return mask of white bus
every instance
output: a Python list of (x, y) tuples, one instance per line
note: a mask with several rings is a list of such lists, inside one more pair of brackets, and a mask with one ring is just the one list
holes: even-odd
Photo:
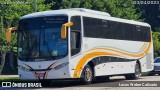
[(39, 12), (23, 16), (19, 21), (18, 32), (18, 72), (21, 79), (36, 79), (40, 80), (61, 79), (76, 79), (80, 78), (88, 84), (92, 82), (95, 77), (103, 76), (104, 78), (109, 79), (109, 76), (120, 75), (124, 75), (128, 79), (138, 79), (142, 72), (148, 72), (153, 70), (153, 45), (152, 38), (151, 29), (150, 25), (146, 23), (112, 17), (108, 13), (91, 10), (87, 9), (79, 8), (73, 8), (69, 9), (54, 10)]

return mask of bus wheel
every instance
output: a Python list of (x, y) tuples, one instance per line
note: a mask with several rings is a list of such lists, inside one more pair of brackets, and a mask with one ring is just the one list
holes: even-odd
[(135, 73), (134, 74), (130, 74), (125, 76), (126, 79), (138, 79), (141, 75), (141, 73), (140, 66), (137, 62), (135, 68)]
[[(92, 80), (93, 80), (93, 71), (92, 71), (92, 68), (89, 65), (86, 65), (85, 68), (84, 68), (81, 76), (82, 76), (82, 80), (84, 84), (91, 84)], [(83, 76), (82, 75), (83, 75)]]

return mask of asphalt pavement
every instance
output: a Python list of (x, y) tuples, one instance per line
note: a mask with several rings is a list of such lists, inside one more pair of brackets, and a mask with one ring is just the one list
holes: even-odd
[[(101, 80), (91, 83), (93, 84), (88, 85), (84, 85), (80, 82), (75, 80), (75, 81), (66, 80), (64, 81), (52, 81), (49, 86), (50, 87), (34, 88), (23, 88), (24, 89), (29, 90), (27, 89), (42, 90), (160, 90), (160, 76), (156, 75), (154, 76), (143, 76), (139, 78), (141, 79), (135, 80), (126, 80), (124, 76), (118, 76), (110, 77), (110, 80)], [(22, 88), (5, 88), (0, 88), (0, 90), (3, 89), (3, 90), (6, 89), (19, 90), (17, 89), (21, 90)], [(125, 86), (123, 85), (128, 85), (132, 84), (132, 83), (136, 85), (134, 86)], [(143, 86), (143, 84), (146, 85), (154, 85), (152, 86)], [(8, 76), (4, 76), (2, 77), (7, 77)], [(16, 76), (15, 76), (13, 77), (18, 77)], [(1, 77), (3, 76), (0, 76)]]

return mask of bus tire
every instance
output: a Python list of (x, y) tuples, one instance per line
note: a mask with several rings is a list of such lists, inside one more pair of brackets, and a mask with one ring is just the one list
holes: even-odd
[(94, 76), (93, 73), (93, 72), (92, 68), (88, 65), (86, 65), (83, 70), (81, 75), (81, 79), (84, 85), (85, 84), (91, 84), (92, 81)]
[(135, 69), (135, 73), (127, 75), (125, 75), (125, 78), (129, 80), (134, 79), (139, 79), (139, 78), (141, 75), (140, 65), (137, 63), (136, 62)]

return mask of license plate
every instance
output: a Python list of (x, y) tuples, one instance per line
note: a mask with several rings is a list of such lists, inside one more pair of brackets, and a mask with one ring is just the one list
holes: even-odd
[(44, 77), (44, 73), (36, 73), (36, 76), (39, 77)]

